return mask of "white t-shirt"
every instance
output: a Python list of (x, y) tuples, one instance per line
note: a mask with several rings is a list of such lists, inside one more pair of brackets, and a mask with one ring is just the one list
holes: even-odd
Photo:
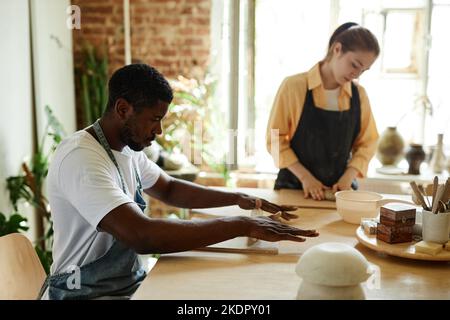
[(63, 140), (57, 148), (50, 165), (47, 182), (48, 194), (51, 210), (54, 232), (53, 257), (54, 261), (51, 267), (51, 274), (66, 272), (76, 266), (80, 267), (99, 258), (109, 250), (113, 243), (113, 237), (109, 234), (98, 229), (99, 222), (113, 209), (123, 204), (133, 202), (137, 184), (133, 167), (133, 161), (141, 179), (143, 189), (149, 188), (155, 184), (162, 170), (142, 152), (134, 152), (129, 147), (125, 147), (122, 152), (112, 150), (121, 170), (126, 185), (127, 195), (123, 192), (119, 175), (117, 169), (99, 142), (89, 133), (82, 130)]
[(330, 111), (339, 111), (338, 100), (338, 99), (340, 92), (340, 87), (337, 88), (332, 90), (325, 90), (325, 92), (327, 100), (327, 107), (326, 109)]

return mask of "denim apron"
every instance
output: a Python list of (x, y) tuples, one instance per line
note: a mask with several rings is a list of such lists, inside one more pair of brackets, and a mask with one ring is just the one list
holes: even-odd
[[(326, 110), (316, 107), (313, 100), (312, 90), (308, 90), (306, 96), (302, 114), (299, 121), (295, 134), (290, 142), (290, 146), (303, 166), (310, 171), (312, 175), (320, 181), (326, 186), (332, 187), (344, 173), (347, 167), (347, 163), (351, 158), (351, 152), (354, 142), (360, 131), (361, 123), (360, 97), (356, 85), (351, 83), (352, 96), (350, 100), (350, 106), (349, 110), (343, 111), (334, 111)], [(302, 183), (287, 167), (279, 170), (274, 189), (302, 189)], [(356, 179), (352, 184), (352, 189), (357, 189)]]
[[(67, 273), (55, 274), (47, 277), (39, 295), (40, 299), (48, 286), (48, 295), (50, 300), (73, 299), (93, 299), (102, 297), (112, 299), (129, 299), (139, 286), (146, 274), (135, 251), (115, 239), (113, 245), (104, 255), (94, 261), (80, 267), (79, 270), (80, 279), (78, 288), (73, 288), (74, 273)], [(93, 127), (101, 144), (116, 167), (120, 177), (123, 192), (126, 193), (125, 185), (123, 177), (117, 162), (103, 133), (98, 120), (94, 123)], [(137, 184), (134, 200), (139, 207), (144, 212), (146, 205), (142, 195), (142, 184), (136, 168), (133, 161), (133, 166)]]

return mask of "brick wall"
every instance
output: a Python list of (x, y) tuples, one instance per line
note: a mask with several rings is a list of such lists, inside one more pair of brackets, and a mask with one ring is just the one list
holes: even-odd
[[(140, 61), (154, 66), (168, 78), (174, 78), (179, 74), (190, 77), (194, 74), (203, 74), (208, 65), (210, 50), (210, 20), (211, 0), (130, 0), (131, 38), (131, 47), (133, 62)], [(109, 73), (124, 65), (125, 60), (124, 45), (123, 0), (72, 0), (72, 4), (81, 7), (81, 30), (74, 29), (73, 34), (74, 62), (75, 66), (80, 66), (82, 47), (85, 42), (89, 42), (103, 52), (107, 53), (109, 61)], [(82, 115), (81, 106), (77, 97), (77, 115)], [(78, 128), (83, 127), (81, 116), (77, 118)], [(79, 98), (79, 88), (76, 84), (77, 96)]]
[[(131, 47), (133, 60), (138, 60), (154, 66), (162, 72), (166, 77), (174, 77), (179, 74), (188, 76), (192, 73), (192, 69), (200, 69), (205, 70), (208, 66), (210, 50), (210, 20), (211, 0), (130, 0), (131, 36)], [(79, 64), (81, 57), (80, 55), (83, 43), (87, 41), (99, 48), (105, 47), (110, 61), (110, 73), (124, 64), (123, 0), (72, 0), (72, 4), (81, 7), (81, 30), (74, 29), (73, 33), (75, 65)]]
[[(72, 5), (78, 5), (81, 10), (81, 29), (73, 29), (73, 42), (74, 64), (76, 69), (82, 64), (82, 49), (86, 43), (92, 44), (100, 53), (107, 54), (109, 62), (109, 75), (116, 69), (124, 64), (124, 44), (123, 21), (123, 0), (111, 0), (107, 1), (101, 0), (71, 0)], [(79, 77), (76, 72), (75, 92), (76, 98), (77, 129), (82, 129), (85, 125), (83, 107), (81, 103), (81, 94)]]
[(74, 29), (73, 36), (74, 61), (76, 66), (80, 64), (82, 48), (84, 43), (88, 42), (94, 45), (97, 49), (107, 53), (109, 60), (109, 67), (110, 73), (117, 68), (124, 64), (124, 44), (123, 21), (123, 0), (72, 0), (72, 4), (80, 6), (81, 12), (81, 30)]
[(132, 57), (154, 66), (160, 70), (167, 77), (175, 77), (179, 74), (190, 76), (194, 69), (205, 70), (209, 62), (210, 38), (210, 20), (211, 0), (131, 0), (131, 29)]

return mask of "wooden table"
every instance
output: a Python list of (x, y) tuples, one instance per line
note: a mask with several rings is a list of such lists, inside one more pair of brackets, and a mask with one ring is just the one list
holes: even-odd
[[(319, 209), (307, 208), (296, 210), (300, 218), (290, 224), (306, 229), (316, 228), (320, 233), (320, 237), (308, 239), (305, 243), (296, 243), (284, 241), (278, 243), (280, 254), (274, 255), (217, 253), (192, 251), (162, 256), (135, 294), (134, 299), (167, 299), (176, 300), (199, 299), (203, 300), (214, 299), (295, 299), (300, 281), (295, 272), (296, 263), (303, 252), (311, 246), (325, 242), (340, 242), (348, 244), (359, 250), (378, 271), (364, 287), (368, 299), (450, 299), (450, 262), (437, 262), (419, 261), (389, 256), (375, 252), (358, 243), (354, 233), (358, 226), (344, 223), (334, 209)], [(266, 199), (285, 204), (301, 204), (301, 192), (283, 191), (261, 190)], [(250, 214), (236, 207), (231, 210), (228, 206), (223, 212), (227, 214)], [(221, 209), (216, 207), (214, 213), (219, 214)], [(209, 209), (205, 212), (210, 214), (213, 209)], [(252, 193), (253, 188), (246, 193)]]
[[(271, 189), (255, 188), (234, 188), (233, 191), (240, 192), (265, 199), (271, 202), (282, 205), (288, 205), (299, 206), (303, 208), (332, 209), (336, 209), (336, 203), (333, 201), (317, 201), (310, 198), (304, 199), (303, 192), (295, 190), (289, 190), (275, 191)], [(202, 213), (211, 215), (226, 216), (249, 215), (248, 211), (242, 210), (237, 206), (228, 206), (226, 207), (203, 209), (193, 209), (192, 212)], [(212, 188), (224, 191), (232, 190), (225, 187), (212, 187)]]

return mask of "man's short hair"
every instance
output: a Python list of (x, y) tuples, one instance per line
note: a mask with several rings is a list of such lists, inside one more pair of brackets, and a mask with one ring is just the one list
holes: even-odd
[(145, 107), (152, 107), (159, 101), (171, 103), (173, 96), (173, 92), (168, 82), (161, 73), (151, 66), (144, 64), (129, 64), (115, 71), (111, 77), (108, 84), (109, 94), (106, 112), (112, 111), (117, 99), (122, 98), (132, 105), (135, 111), (138, 111)]

